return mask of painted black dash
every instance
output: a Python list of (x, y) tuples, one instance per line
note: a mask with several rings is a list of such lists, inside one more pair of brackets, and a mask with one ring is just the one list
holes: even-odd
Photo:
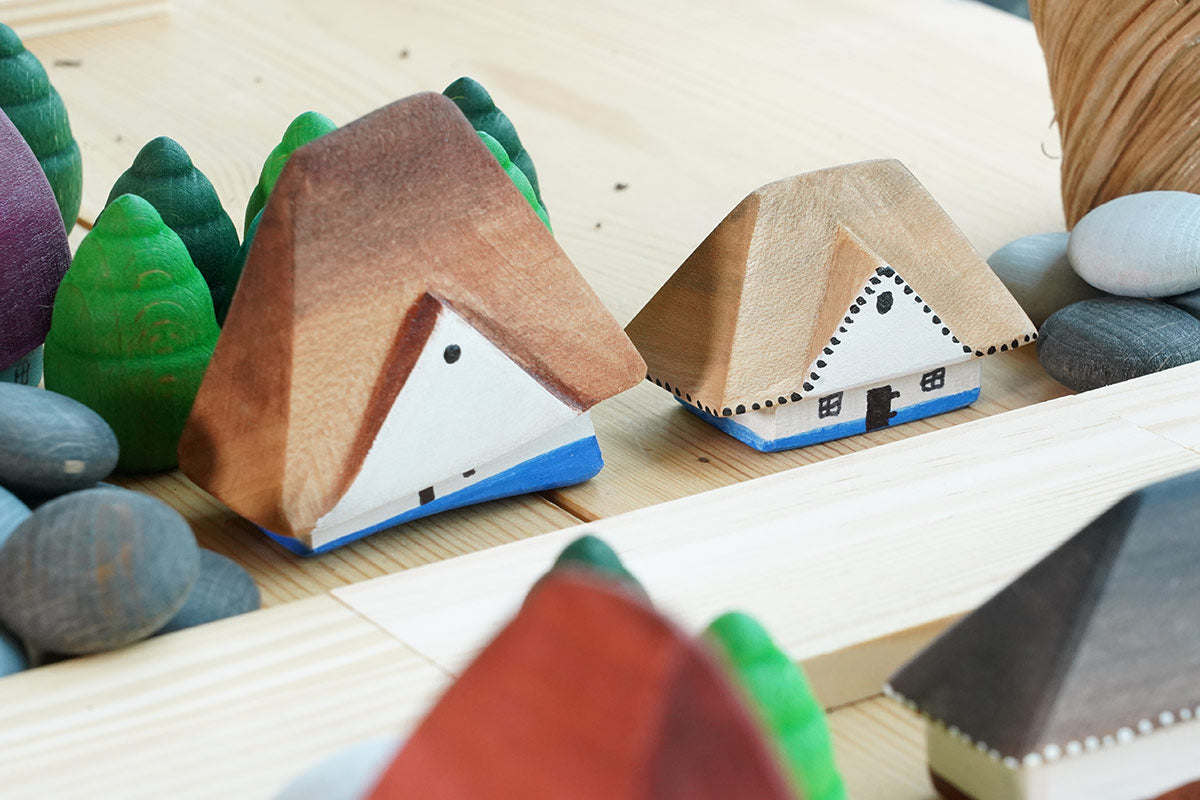
[(470, 469), (462, 473), (463, 478), (468, 478), (474, 475), (476, 471), (475, 469)]
[(433, 487), (429, 486), (420, 490), (418, 494), (420, 504), (423, 505), (432, 502), (435, 498), (435, 493)]

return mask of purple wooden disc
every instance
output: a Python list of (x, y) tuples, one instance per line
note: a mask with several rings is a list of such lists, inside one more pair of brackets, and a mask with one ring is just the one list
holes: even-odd
[(4, 113), (0, 111), (0, 197), (0, 370), (5, 369), (42, 344), (49, 329), (53, 302), (57, 288), (70, 263), (70, 255), (65, 228), (53, 194), (44, 172), (23, 138)]

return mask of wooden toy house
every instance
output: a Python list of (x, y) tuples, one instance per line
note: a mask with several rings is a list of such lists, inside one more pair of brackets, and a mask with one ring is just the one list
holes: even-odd
[(707, 649), (657, 614), (640, 594), (585, 570), (556, 570), (536, 585), (517, 616), (455, 682), (411, 736), (378, 783), (370, 798), (529, 800), (798, 800), (750, 711)]
[(712, 232), (627, 326), (626, 330), (648, 364), (648, 378), (669, 391), (694, 414), (758, 450), (775, 452), (907, 422), (969, 405), (980, 395), (980, 357), (1017, 347), (1036, 338), (1036, 328), (940, 206), (901, 163), (881, 159), (823, 170), (769, 184), (752, 193)]
[(1200, 797), (1200, 539), (1200, 475), (1200, 471), (1157, 484), (1124, 499), (959, 623), (892, 677), (887, 691), (928, 718), (928, 761), (935, 784), (945, 797), (978, 800), (1183, 800)]
[(57, 289), (70, 264), (71, 257), (65, 228), (52, 189), (38, 161), (20, 133), (4, 113), (0, 111), (0, 220), (0, 380), (37, 386), (41, 378), (41, 348), (50, 326), (51, 310)]
[(180, 444), (180, 466), (194, 482), (299, 553), (325, 549), (397, 523), (465, 504), (580, 482), (603, 466), (587, 409), (638, 382), (645, 368), (635, 349), (452, 101), (432, 93), (396, 102), (295, 151), (268, 199), (224, 328)]

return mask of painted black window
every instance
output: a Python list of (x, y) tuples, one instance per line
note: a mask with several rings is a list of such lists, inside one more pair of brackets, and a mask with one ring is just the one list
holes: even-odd
[(444, 350), (443, 356), (446, 363), (452, 364), (458, 361), (461, 355), (461, 349), (459, 345), (455, 344), (449, 344)]
[(892, 293), (890, 291), (886, 291), (879, 294), (876, 299), (877, 312), (882, 315), (888, 313), (892, 308), (894, 300)]
[(946, 371), (944, 367), (940, 367), (923, 375), (921, 381), (921, 388), (923, 392), (932, 392), (944, 388)]
[(843, 392), (836, 393), (820, 398), (818, 404), (818, 414), (819, 418), (834, 417), (840, 415)]

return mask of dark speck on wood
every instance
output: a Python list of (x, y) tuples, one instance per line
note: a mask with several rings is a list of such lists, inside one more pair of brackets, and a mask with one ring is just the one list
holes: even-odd
[(709, 463), (710, 459), (708, 457), (700, 456), (702, 457), (698, 457), (698, 461), (701, 463)]
[(56, 59), (52, 62), (54, 67), (66, 67), (68, 68), (81, 67), (83, 63), (82, 59)]
[(614, 191), (619, 191), (617, 192), (623, 191), (629, 188), (629, 184), (622, 182), (617, 182), (614, 186)]
[(407, 59), (409, 56), (409, 50), (406, 48), (399, 51), (398, 57), (401, 59)]

